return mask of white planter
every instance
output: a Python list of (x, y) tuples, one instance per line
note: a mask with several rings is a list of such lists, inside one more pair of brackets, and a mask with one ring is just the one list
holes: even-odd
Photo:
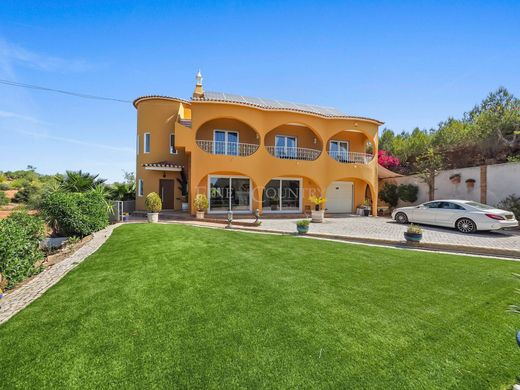
[(181, 207), (182, 211), (187, 211), (189, 208), (189, 203), (185, 202), (182, 202), (182, 206)]
[(204, 211), (197, 211), (196, 214), (196, 219), (204, 219)]
[(151, 223), (157, 223), (159, 219), (159, 213), (147, 213), (148, 222)]
[(324, 210), (318, 210), (320, 211), (312, 210), (311, 212), (312, 222), (319, 223), (323, 222), (324, 216)]

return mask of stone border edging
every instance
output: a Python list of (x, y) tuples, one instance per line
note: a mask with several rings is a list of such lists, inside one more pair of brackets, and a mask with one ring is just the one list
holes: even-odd
[(6, 294), (0, 301), (0, 324), (4, 323), (35, 300), (56, 283), (71, 270), (99, 249), (106, 241), (110, 236), (115, 228), (119, 227), (121, 223), (111, 225), (100, 231), (93, 233), (93, 238), (75, 252), (65, 259), (41, 272), (27, 283), (19, 288)]

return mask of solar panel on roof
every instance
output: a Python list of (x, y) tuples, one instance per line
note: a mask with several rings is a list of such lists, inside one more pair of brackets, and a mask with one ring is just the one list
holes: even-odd
[(240, 95), (209, 91), (204, 93), (204, 97), (199, 100), (214, 101), (222, 101), (248, 104), (265, 108), (274, 108), (296, 110), (304, 111), (326, 116), (345, 116), (347, 115), (332, 107), (323, 107), (314, 105), (281, 101), (277, 100), (255, 97), (249, 97)]

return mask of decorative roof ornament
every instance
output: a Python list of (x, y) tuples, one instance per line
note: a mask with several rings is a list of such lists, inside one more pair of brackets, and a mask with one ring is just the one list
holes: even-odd
[(201, 73), (200, 69), (199, 69), (196, 75), (196, 84), (194, 92), (192, 96), (194, 97), (192, 98), (204, 98), (204, 93), (202, 83), (203, 78)]

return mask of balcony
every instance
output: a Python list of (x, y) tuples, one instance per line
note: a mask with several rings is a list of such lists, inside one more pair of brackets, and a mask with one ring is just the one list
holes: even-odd
[(337, 161), (342, 163), (363, 164), (368, 164), (373, 158), (373, 154), (360, 153), (356, 152), (338, 151), (333, 151), (329, 150), (328, 153), (331, 157)]
[(282, 159), (295, 160), (302, 160), (311, 161), (316, 160), (320, 156), (321, 152), (320, 150), (305, 148), (294, 147), (274, 146), (265, 146), (269, 153), (275, 157)]
[(239, 156), (244, 157), (249, 156), (256, 152), (259, 146), (258, 144), (254, 144), (242, 143), (219, 141), (203, 140), (196, 140), (197, 145), (204, 151), (211, 154), (222, 155)]

